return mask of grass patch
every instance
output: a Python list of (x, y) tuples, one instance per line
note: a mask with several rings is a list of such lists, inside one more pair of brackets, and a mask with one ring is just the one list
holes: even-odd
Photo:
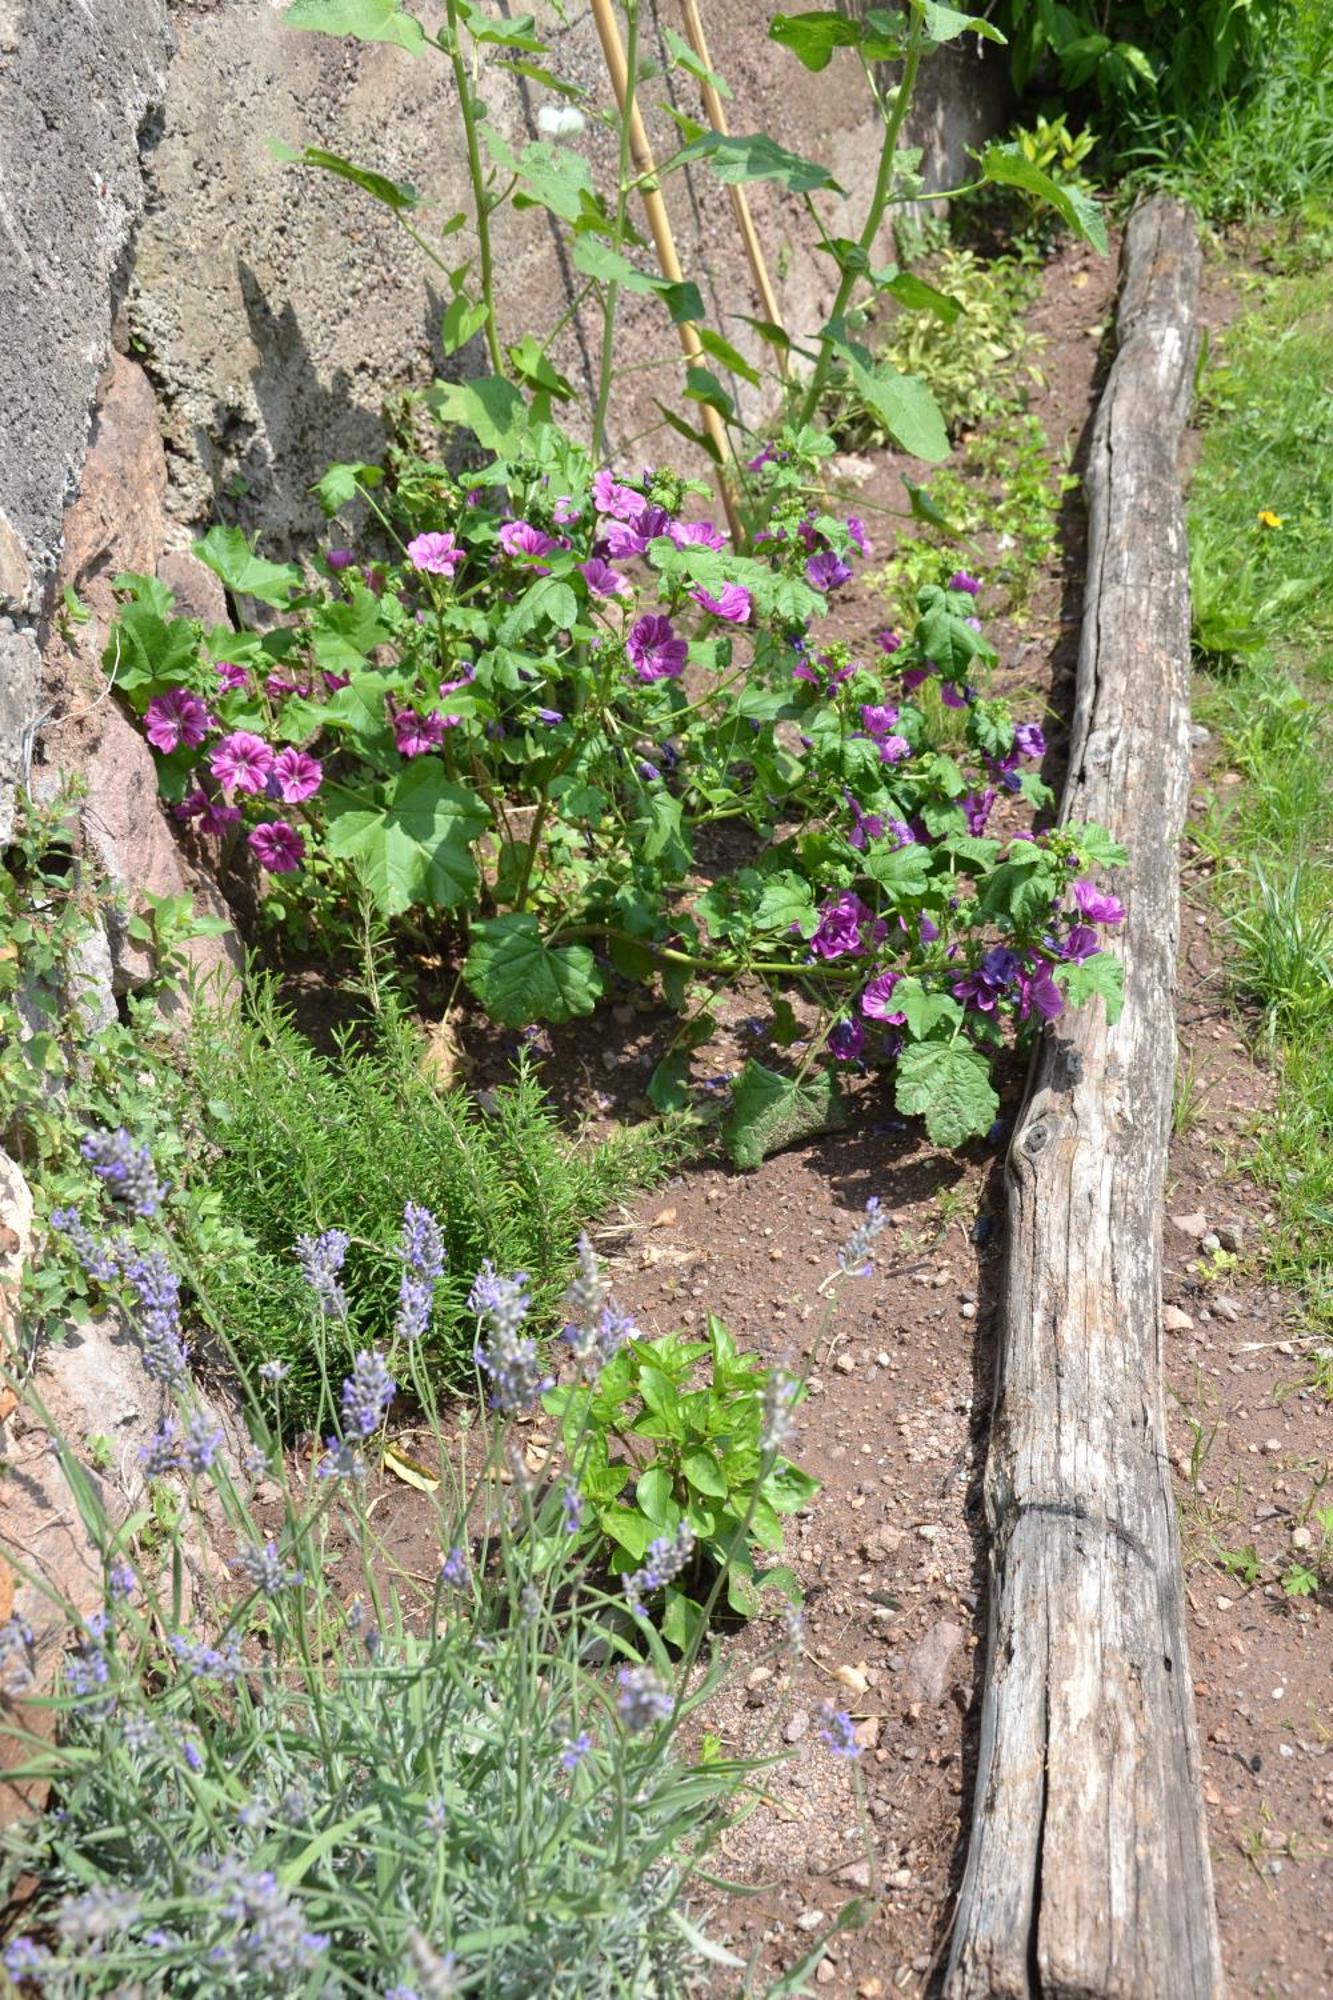
[(1206, 383), (1207, 430), (1190, 509), (1196, 636), (1204, 666), (1195, 702), (1202, 719), (1219, 733), (1242, 784), (1217, 795), (1201, 837), (1215, 859), (1217, 892), (1235, 949), (1228, 957), (1238, 995), (1260, 1010), (1262, 1046), (1279, 1068), (1276, 1115), (1255, 1135), (1252, 1168), (1273, 1191), (1280, 1222), (1268, 1249), (1272, 1276), (1302, 1288), (1315, 1332), (1333, 1334), (1333, 847), (1329, 832), (1331, 751), (1327, 698), (1333, 673), (1333, 282), (1325, 275), (1267, 281), (1256, 308), (1227, 335), (1223, 357)]
[(206, 1020), (196, 1032), (191, 1057), (206, 1142), (202, 1170), (217, 1208), (246, 1237), (247, 1255), (215, 1260), (204, 1274), (208, 1303), (246, 1366), (277, 1358), (292, 1365), (283, 1401), (294, 1418), (312, 1415), (321, 1387), (309, 1296), (292, 1255), (296, 1236), (339, 1226), (352, 1235), (345, 1271), (354, 1305), (346, 1330), (322, 1329), (328, 1373), (335, 1378), (356, 1349), (386, 1340), (395, 1314), (401, 1268), (394, 1253), (408, 1199), (432, 1209), (441, 1222), (449, 1259), (424, 1353), (433, 1368), (454, 1381), (471, 1374), (475, 1321), (465, 1303), (475, 1273), (486, 1258), (500, 1271), (529, 1274), (537, 1321), (553, 1313), (579, 1231), (618, 1201), (657, 1178), (681, 1155), (681, 1142), (658, 1127), (642, 1126), (596, 1142), (565, 1133), (533, 1069), (520, 1060), (512, 1083), (480, 1100), (466, 1088), (440, 1088), (422, 1068), (423, 1036), (392, 1006), (357, 1036), (344, 1036), (334, 1059), (321, 1056), (285, 1015), (268, 986), (258, 987), (243, 1016)]

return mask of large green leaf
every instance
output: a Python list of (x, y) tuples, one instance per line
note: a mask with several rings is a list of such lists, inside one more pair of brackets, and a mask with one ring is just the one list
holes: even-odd
[(988, 1133), (1000, 1106), (984, 1059), (964, 1041), (918, 1043), (908, 1047), (898, 1061), (894, 1102), (907, 1116), (923, 1114), (931, 1142), (949, 1148)]
[(737, 136), (708, 133), (685, 148), (676, 158), (682, 163), (705, 159), (722, 182), (732, 184), (771, 180), (800, 195), (825, 187), (840, 194), (844, 192), (827, 168), (788, 151), (764, 133)]
[(770, 24), (769, 37), (790, 50), (807, 69), (816, 73), (826, 68), (838, 48), (859, 46), (867, 61), (892, 61), (902, 53), (904, 38), (885, 10), (873, 10), (861, 21), (835, 12), (816, 10), (794, 15), (777, 14)]
[(274, 155), (286, 163), (314, 167), (357, 186), (397, 214), (408, 212), (420, 206), (420, 199), (411, 184), (397, 182), (375, 170), (361, 167), (336, 154), (314, 146), (297, 149), (279, 141), (271, 141), (270, 148)]
[(927, 35), (932, 42), (938, 44), (952, 40), (967, 32), (1002, 45), (1006, 44), (1006, 37), (992, 22), (980, 16), (964, 13), (931, 0), (911, 0), (912, 7), (920, 14)]
[(1056, 210), (1069, 227), (1091, 244), (1100, 254), (1106, 254), (1108, 246), (1105, 218), (1095, 199), (1081, 188), (1058, 182), (1027, 158), (1018, 146), (990, 145), (982, 156), (981, 167), (983, 181), (1015, 187), (1035, 195)]
[(880, 417), (894, 441), (908, 454), (933, 464), (949, 457), (950, 445), (944, 421), (933, 395), (921, 377), (901, 374), (887, 360), (873, 360), (861, 345), (833, 337), (833, 345), (843, 358), (855, 388), (865, 404)]
[(935, 584), (924, 587), (917, 598), (921, 613), (916, 635), (923, 656), (934, 663), (946, 679), (961, 679), (974, 657), (993, 663), (995, 655), (990, 643), (968, 625), (965, 617), (953, 608), (950, 602), (951, 594)]
[(476, 794), (447, 778), (440, 760), (423, 756), (404, 769), (388, 787), (384, 807), (367, 808), (336, 792), (329, 797), (333, 813), (326, 838), (333, 854), (353, 860), (380, 909), (390, 916), (419, 904), (447, 909), (472, 898), (478, 879), (470, 845), (489, 823), (490, 813)]
[(241, 528), (216, 525), (193, 548), (193, 554), (216, 574), (227, 588), (239, 595), (246, 595), (272, 606), (285, 606), (302, 581), (300, 570), (294, 565), (272, 563), (254, 554)]
[(388, 42), (416, 54), (426, 45), (426, 35), (419, 21), (402, 11), (398, 0), (293, 0), (283, 18), (289, 27), (366, 41)]
[(510, 610), (499, 629), (498, 636), (502, 644), (511, 645), (543, 621), (558, 629), (567, 629), (575, 623), (578, 613), (577, 599), (569, 585), (556, 577), (544, 576), (538, 578)]
[(443, 422), (461, 425), (471, 430), (482, 447), (504, 457), (521, 444), (528, 428), (528, 411), (521, 392), (511, 383), (498, 376), (489, 376), (454, 384), (439, 384), (428, 394), (428, 401), (435, 415)]
[(596, 236), (584, 234), (574, 238), (572, 256), (575, 267), (582, 273), (605, 283), (615, 283), (623, 289), (638, 294), (654, 294), (662, 298), (674, 324), (700, 319), (704, 311), (702, 296), (693, 282), (671, 283), (657, 275), (642, 272), (620, 251)]
[(592, 952), (582, 946), (552, 948), (541, 936), (537, 920), (531, 913), (513, 913), (473, 924), (472, 945), (463, 968), (463, 978), (491, 1016), (502, 1026), (519, 1027), (538, 1021), (562, 1022), (592, 1012), (604, 986)]
[(1105, 1000), (1107, 1023), (1114, 1026), (1123, 1011), (1124, 997), (1124, 963), (1113, 953), (1101, 951), (1080, 963), (1065, 964), (1056, 968), (1055, 978), (1065, 992), (1071, 1006), (1079, 1007), (1096, 994)]
[(844, 1128), (849, 1120), (832, 1074), (821, 1070), (812, 1072), (800, 1083), (771, 1071), (751, 1058), (745, 1065), (734, 1088), (731, 1110), (722, 1131), (731, 1158), (738, 1167), (753, 1168), (774, 1152), (826, 1131)]

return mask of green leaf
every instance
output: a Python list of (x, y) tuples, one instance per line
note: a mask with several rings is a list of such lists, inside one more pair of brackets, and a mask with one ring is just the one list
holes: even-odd
[(285, 606), (303, 581), (296, 565), (272, 563), (254, 554), (241, 528), (213, 526), (202, 540), (193, 544), (193, 554), (216, 574), (228, 589), (272, 606)]
[(711, 436), (704, 432), (696, 431), (669, 407), (658, 399), (654, 400), (663, 420), (674, 432), (702, 451), (715, 463), (721, 464), (721, 452)]
[(911, 1044), (900, 1057), (896, 1072), (895, 1103), (904, 1115), (924, 1114), (928, 1136), (935, 1145), (952, 1148), (971, 1138), (984, 1136), (994, 1121), (1000, 1102), (991, 1084), (987, 1063), (967, 1044), (957, 1041), (949, 1043), (928, 1042)]
[(954, 610), (949, 601), (951, 594), (936, 585), (928, 585), (917, 595), (921, 615), (914, 635), (923, 657), (933, 661), (945, 679), (958, 680), (963, 678), (971, 661), (977, 657), (992, 661), (995, 655), (989, 644), (967, 624), (965, 616)]
[(983, 181), (1014, 187), (1035, 195), (1055, 209), (1069, 227), (1091, 244), (1099, 253), (1105, 255), (1108, 247), (1105, 217), (1093, 197), (1080, 188), (1058, 182), (1027, 158), (1017, 146), (990, 145), (982, 156), (981, 167)]
[(688, 44), (667, 25), (663, 30), (672, 59), (676, 65), (700, 82), (710, 84), (720, 98), (730, 99), (732, 94), (729, 87), (723, 78), (705, 65)]
[(877, 844), (870, 846), (861, 862), (867, 875), (896, 896), (914, 896), (922, 894), (928, 886), (931, 864), (930, 850), (923, 842), (915, 842), (896, 848), (891, 848)]
[(955, 298), (911, 273), (899, 272), (880, 287), (907, 310), (927, 310), (947, 325), (955, 324), (964, 309)]
[(719, 180), (729, 185), (772, 180), (794, 193), (805, 194), (824, 187), (836, 193), (845, 192), (826, 168), (790, 152), (763, 133), (739, 136), (711, 133), (683, 149), (676, 160), (683, 165), (698, 159), (708, 161)]
[(947, 518), (933, 499), (926, 487), (915, 484), (904, 475), (903, 483), (908, 495), (910, 510), (913, 518), (932, 526), (956, 540), (960, 532)]
[(1123, 1011), (1124, 993), (1124, 963), (1113, 953), (1101, 951), (1081, 962), (1059, 965), (1055, 971), (1056, 982), (1062, 987), (1071, 1006), (1079, 1007), (1095, 995), (1103, 996), (1106, 1007), (1106, 1018), (1109, 1025), (1115, 1025)]
[(316, 168), (357, 186), (397, 214), (409, 212), (421, 206), (420, 198), (411, 184), (394, 180), (374, 170), (361, 167), (338, 155), (317, 147), (293, 148), (280, 141), (271, 141), (270, 152), (286, 163)]
[(382, 483), (383, 471), (377, 466), (359, 463), (334, 464), (311, 489), (317, 497), (326, 518), (333, 518), (341, 508), (356, 498), (360, 488), (373, 488)]
[(486, 324), (487, 310), (484, 301), (471, 301), (461, 290), (446, 307), (441, 320), (441, 345), (445, 356), (458, 352)]
[(336, 802), (352, 795), (332, 793), (327, 839), (331, 853), (352, 860), (383, 913), (394, 916), (419, 903), (445, 909), (472, 898), (478, 882), (470, 845), (491, 821), (487, 808), (474, 793), (448, 779), (438, 758), (419, 757), (389, 784), (384, 808), (367, 809), (354, 802), (338, 811)]
[(993, 23), (981, 17), (963, 13), (932, 0), (910, 0), (914, 10), (919, 13), (928, 36), (934, 44), (949, 42), (968, 31), (995, 43), (1006, 45), (1006, 37)]
[(433, 412), (441, 421), (461, 425), (469, 429), (483, 447), (500, 455), (509, 454), (519, 447), (527, 434), (528, 411), (521, 392), (512, 384), (497, 375), (455, 384), (438, 384), (428, 395), (427, 400)]
[(835, 338), (832, 343), (844, 359), (855, 388), (866, 405), (878, 415), (897, 444), (911, 456), (936, 464), (949, 456), (950, 446), (945, 423), (934, 397), (921, 377), (900, 374), (887, 360), (870, 361), (862, 348)]
[(560, 631), (576, 624), (578, 613), (577, 599), (569, 585), (557, 577), (546, 576), (538, 578), (512, 607), (499, 628), (498, 637), (502, 644), (511, 645), (543, 621)]
[(666, 1468), (660, 1465), (651, 1465), (638, 1479), (635, 1490), (637, 1503), (644, 1514), (655, 1526), (669, 1525), (668, 1514), (672, 1501), (672, 1479)]
[(1079, 850), (1087, 865), (1105, 868), (1121, 867), (1128, 863), (1128, 853), (1124, 846), (1114, 840), (1105, 828), (1093, 821), (1070, 826), (1067, 830), (1077, 841)]
[(800, 1085), (750, 1059), (745, 1065), (734, 1088), (731, 1110), (722, 1130), (731, 1160), (739, 1167), (757, 1167), (765, 1157), (785, 1147), (830, 1130), (844, 1129), (849, 1120), (832, 1075), (823, 1071), (812, 1072)]
[(682, 1472), (696, 1490), (711, 1498), (725, 1499), (728, 1494), (728, 1483), (715, 1454), (704, 1447), (684, 1454), (681, 1460)]
[(713, 408), (729, 421), (735, 417), (735, 407), (733, 401), (711, 370), (695, 365), (687, 367), (685, 395), (688, 399), (703, 403)]
[(349, 36), (362, 41), (390, 43), (416, 54), (426, 45), (426, 35), (419, 21), (401, 11), (399, 0), (293, 0), (283, 18), (286, 26), (337, 36)]
[(622, 252), (595, 236), (584, 234), (574, 238), (572, 257), (577, 270), (604, 283), (615, 283), (629, 292), (643, 295), (654, 294), (662, 298), (674, 325), (701, 317), (704, 311), (702, 296), (693, 282), (671, 283), (657, 275), (640, 271)]
[(539, 1021), (563, 1022), (592, 1012), (603, 989), (603, 981), (591, 951), (582, 946), (552, 948), (542, 938), (535, 915), (517, 912), (473, 924), (471, 948), (463, 968), (463, 978), (489, 1013), (501, 1026), (520, 1027)]
[(568, 379), (558, 372), (546, 356), (535, 336), (526, 334), (522, 340), (507, 347), (506, 352), (517, 374), (536, 391), (555, 396), (558, 400), (569, 401), (575, 392)]
[(696, 330), (701, 347), (713, 359), (753, 386), (759, 386), (761, 378), (758, 372), (730, 342), (710, 328), (700, 325)]
[(763, 931), (789, 932), (795, 927), (802, 937), (808, 938), (818, 926), (819, 919), (814, 903), (813, 890), (806, 879), (791, 869), (777, 871), (765, 877), (753, 920), (756, 928)]
[(837, 49), (856, 46), (860, 37), (860, 24), (837, 13), (812, 11), (796, 15), (776, 14), (769, 27), (769, 38), (790, 50), (810, 72), (819, 72), (827, 67)]
[(689, 1067), (689, 1050), (677, 1048), (670, 1051), (655, 1067), (647, 1085), (645, 1094), (656, 1109), (664, 1114), (684, 1110), (691, 1100), (686, 1081)]
[(959, 1003), (948, 994), (927, 991), (917, 977), (907, 976), (900, 980), (893, 993), (894, 1007), (905, 1014), (910, 1033), (916, 1040), (924, 1040), (942, 1020), (955, 1025), (962, 1019), (963, 1011)]
[(642, 1562), (652, 1535), (653, 1524), (639, 1512), (620, 1506), (599, 1509), (597, 1519), (600, 1527), (605, 1535), (624, 1549), (635, 1563)]
[(596, 199), (588, 163), (580, 152), (552, 141), (538, 141), (527, 144), (516, 158), (496, 128), (488, 119), (480, 129), (493, 158), (506, 172), (517, 174), (522, 187), (514, 196), (514, 208), (542, 206), (568, 224), (577, 224), (585, 215), (584, 198)]

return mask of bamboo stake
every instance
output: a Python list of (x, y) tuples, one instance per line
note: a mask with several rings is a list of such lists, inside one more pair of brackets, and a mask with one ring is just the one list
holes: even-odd
[[(780, 329), (784, 326), (743, 185), (733, 184), (729, 189), (733, 210), (763, 311), (769, 322)], [(711, 72), (712, 66), (697, 0), (680, 0), (686, 36), (694, 53), (704, 69)], [(704, 78), (699, 78), (705, 112), (714, 131), (723, 136), (729, 133), (722, 101), (714, 85)], [(779, 366), (784, 379), (789, 378), (791, 364), (788, 350), (779, 348)]]
[[(640, 189), (662, 276), (673, 285), (684, 282), (666, 206), (656, 179), (655, 161), (636, 99), (630, 97), (626, 59), (612, 0), (591, 0), (592, 12), (616, 99), (622, 116), (629, 101), (630, 147), (636, 177), (649, 183)], [(715, 470), (719, 497), (735, 545), (740, 546), (741, 528), (725, 466), (729, 445), (720, 414), (708, 404), (701, 404), (704, 427), (723, 461)], [(685, 320), (678, 328), (684, 356), (691, 362), (702, 359), (703, 351), (694, 323)]]

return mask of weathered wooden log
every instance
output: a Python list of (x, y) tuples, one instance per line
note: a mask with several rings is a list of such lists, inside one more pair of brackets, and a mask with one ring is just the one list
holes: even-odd
[(1189, 604), (1179, 453), (1193, 386), (1199, 248), (1191, 217), (1178, 203), (1155, 197), (1133, 215), (1125, 241), (1117, 352), (1094, 426), (1088, 470), (1089, 558), (1065, 818), (1100, 822), (1131, 852), (1121, 881), (1126, 1007), (1114, 1028), (1094, 1003), (1047, 1029), (1008, 1158), (1008, 1250), (986, 1488), (992, 1571), (989, 1639), (973, 1823), (945, 1982), (947, 2000), (1199, 2000), (1223, 1989), (1201, 1789), (1161, 1379), (1161, 1216), (1176, 1050), (1173, 1003), (1179, 916), (1176, 849), (1187, 805)]

